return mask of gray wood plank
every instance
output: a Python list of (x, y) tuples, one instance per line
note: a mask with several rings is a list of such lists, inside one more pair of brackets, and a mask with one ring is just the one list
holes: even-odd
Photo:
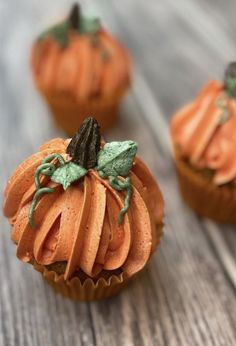
[[(197, 218), (183, 203), (179, 194), (171, 156), (168, 134), (168, 119), (177, 108), (193, 97), (209, 77), (221, 77), (226, 62), (236, 56), (234, 40), (235, 24), (235, 2), (231, 0), (224, 4), (218, 1), (169, 0), (165, 1), (115, 0), (89, 0), (84, 4), (89, 13), (98, 13), (106, 24), (128, 47), (134, 60), (133, 87), (122, 106), (122, 113), (116, 127), (106, 134), (107, 139), (136, 139), (139, 143), (139, 154), (148, 164), (157, 178), (164, 193), (166, 202), (165, 235), (159, 248), (146, 270), (138, 275), (122, 294), (109, 300), (89, 304), (72, 302), (54, 294), (51, 290), (31, 268), (19, 262), (15, 257), (15, 249), (9, 238), (9, 227), (4, 219), (0, 219), (2, 234), (0, 238), (0, 275), (2, 279), (0, 293), (0, 345), (40, 346), (85, 345), (187, 345), (234, 345), (236, 337), (236, 302), (236, 235), (234, 226), (222, 226)], [(43, 2), (24, 0), (2, 1), (0, 3), (0, 38), (1, 46), (0, 69), (0, 114), (1, 118), (0, 135), (0, 178), (1, 200), (4, 185), (13, 168), (25, 157), (33, 152), (44, 140), (61, 134), (53, 125), (45, 105), (33, 87), (28, 64), (28, 53), (32, 39), (43, 27), (68, 10), (68, 1)]]

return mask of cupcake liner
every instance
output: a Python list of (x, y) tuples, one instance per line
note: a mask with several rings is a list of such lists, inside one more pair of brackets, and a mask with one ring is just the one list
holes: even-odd
[(180, 190), (184, 200), (195, 212), (201, 216), (209, 218), (220, 223), (236, 223), (236, 189), (232, 186), (228, 185), (220, 186), (215, 185), (212, 181), (205, 178), (202, 174), (191, 169), (184, 161), (177, 157), (176, 158), (176, 167)]
[(116, 121), (119, 115), (118, 108), (121, 99), (127, 88), (129, 84), (125, 83), (113, 96), (104, 98), (100, 97), (95, 98), (90, 100), (79, 101), (75, 99), (72, 95), (55, 93), (47, 91), (42, 89), (38, 86), (39, 89), (46, 99), (50, 110), (58, 127), (59, 127), (63, 130), (70, 136), (74, 135), (74, 134), (80, 126), (84, 119), (90, 116), (95, 117), (99, 123), (102, 131), (105, 131), (113, 125)]
[(99, 278), (95, 283), (93, 279), (89, 278), (86, 279), (82, 282), (79, 277), (76, 276), (69, 280), (64, 280), (63, 275), (59, 275), (54, 271), (48, 270), (45, 266), (34, 263), (33, 265), (35, 269), (41, 273), (43, 277), (50, 286), (58, 293), (73, 300), (88, 302), (107, 298), (116, 295), (130, 280), (130, 278), (125, 278), (123, 273), (116, 275), (112, 275), (109, 279)]
[[(96, 279), (96, 281), (91, 278), (84, 278), (77, 276), (74, 277), (69, 280), (64, 280), (63, 274), (59, 274), (55, 271), (47, 268), (46, 266), (38, 264), (37, 262), (32, 262), (34, 269), (40, 272), (48, 284), (58, 293), (73, 300), (84, 301), (88, 302), (103, 299), (108, 298), (117, 294), (129, 283), (132, 277), (127, 277), (123, 272), (117, 275), (113, 274), (108, 278), (103, 278), (103, 277)], [(163, 233), (163, 222), (156, 225), (156, 241), (152, 250), (152, 254), (156, 249), (160, 241), (160, 239)]]

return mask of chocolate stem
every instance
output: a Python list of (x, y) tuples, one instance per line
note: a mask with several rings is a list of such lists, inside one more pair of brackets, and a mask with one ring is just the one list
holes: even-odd
[(97, 162), (97, 155), (100, 149), (100, 144), (101, 138), (100, 131), (100, 127), (96, 119), (89, 117), (83, 122), (78, 132), (72, 139), (68, 146), (66, 151), (72, 158), (72, 162), (77, 164), (86, 169), (92, 168), (96, 166)]
[(80, 26), (80, 17), (81, 13), (80, 6), (78, 3), (75, 3), (72, 7), (70, 12), (69, 17), (68, 19), (69, 23), (71, 29), (78, 30)]

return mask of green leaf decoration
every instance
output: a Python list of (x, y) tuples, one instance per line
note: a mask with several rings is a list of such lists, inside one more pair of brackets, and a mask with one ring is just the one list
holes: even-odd
[(47, 30), (42, 33), (38, 38), (39, 42), (40, 41), (46, 38), (50, 37), (56, 40), (60, 46), (62, 48), (66, 47), (66, 46), (68, 42), (68, 37), (69, 23), (67, 20), (53, 26)]
[(81, 17), (80, 26), (78, 32), (81, 34), (89, 34), (93, 35), (97, 33), (98, 29), (99, 31), (101, 27), (101, 24), (99, 18), (93, 18)]
[(98, 31), (99, 29), (100, 31), (101, 25), (100, 20), (97, 18), (91, 18), (81, 17), (79, 22), (80, 24), (78, 28), (76, 29), (72, 29), (70, 28), (70, 24), (68, 20), (66, 20), (55, 25), (50, 28), (42, 33), (38, 38), (39, 41), (44, 39), (48, 37), (55, 39), (60, 46), (61, 48), (65, 48), (67, 46), (68, 42), (68, 35), (70, 30), (72, 30), (79, 35), (86, 34), (91, 35), (91, 37), (94, 37)]
[(236, 99), (236, 61), (229, 63), (227, 67), (225, 72), (224, 83), (225, 90), (228, 96), (234, 99)]
[(113, 177), (122, 176), (124, 177), (128, 175), (129, 172), (132, 167), (133, 161), (137, 151), (137, 143), (133, 141), (124, 141), (122, 142), (111, 142), (104, 145), (103, 149), (99, 151), (98, 156), (98, 164), (96, 168), (100, 175), (104, 177), (113, 176)]
[(71, 183), (77, 180), (86, 175), (87, 171), (86, 169), (72, 162), (70, 162), (56, 169), (54, 173), (52, 174), (51, 179), (54, 182), (61, 184), (65, 190), (69, 187)]
[(226, 91), (229, 97), (234, 98), (235, 100), (236, 96), (236, 78), (234, 77), (230, 77), (226, 79)]

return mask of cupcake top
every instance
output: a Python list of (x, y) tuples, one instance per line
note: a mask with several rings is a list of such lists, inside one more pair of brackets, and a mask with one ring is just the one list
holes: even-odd
[(206, 168), (211, 170), (213, 182), (218, 185), (236, 182), (236, 87), (236, 63), (230, 63), (226, 71), (224, 83), (220, 83), (214, 80), (208, 82), (194, 101), (188, 104), (175, 114), (171, 122), (171, 133), (176, 151), (177, 155), (186, 160), (195, 168), (200, 169)]
[(89, 118), (82, 124), (78, 133), (71, 139), (64, 140), (59, 138), (54, 139), (42, 145), (37, 153), (29, 157), (18, 166), (8, 182), (5, 191), (4, 213), (8, 218), (13, 227), (11, 236), (13, 241), (17, 244), (17, 256), (21, 261), (48, 265), (64, 261), (66, 264), (64, 279), (70, 278), (76, 270), (80, 269), (90, 277), (94, 277), (104, 270), (110, 271), (120, 269), (129, 277), (143, 268), (160, 240), (163, 214), (163, 201), (161, 193), (155, 181), (147, 167), (136, 155), (137, 143), (130, 141), (104, 143), (100, 138), (99, 127), (95, 119)]
[(32, 66), (36, 83), (40, 89), (42, 89), (49, 93), (65, 93), (70, 95), (76, 100), (90, 99), (96, 97), (108, 97), (123, 90), (129, 83), (129, 61), (127, 53), (120, 43), (105, 30), (97, 18), (89, 18), (82, 16), (79, 5), (75, 4), (72, 8), (71, 12), (68, 17), (61, 22), (48, 29), (39, 36), (34, 45), (32, 51)]

